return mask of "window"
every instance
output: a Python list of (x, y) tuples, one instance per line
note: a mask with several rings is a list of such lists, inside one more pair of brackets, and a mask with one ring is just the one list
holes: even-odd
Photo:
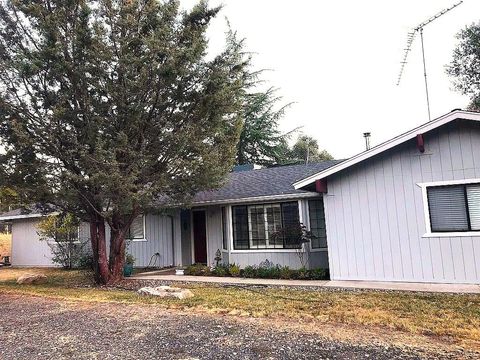
[(223, 239), (222, 245), (224, 250), (227, 250), (227, 218), (226, 207), (222, 207), (222, 241)]
[(323, 249), (327, 248), (327, 241), (325, 219), (325, 215), (324, 208), (323, 199), (317, 199), (315, 200), (310, 200), (308, 203), (309, 208), (310, 230), (313, 236), (314, 236), (311, 241), (311, 245), (312, 249)]
[(128, 230), (126, 238), (130, 240), (144, 240), (145, 238), (145, 220), (143, 215), (140, 215), (135, 218), (132, 223), (129, 229)]
[(299, 224), (298, 202), (288, 202), (290, 203), (268, 204), (245, 206), (232, 206), (233, 222), (234, 250), (257, 249), (278, 249), (293, 248), (297, 247), (296, 240), (287, 234), (273, 237), (272, 235), (289, 226), (295, 226)]
[(430, 220), (431, 232), (455, 232), (480, 231), (480, 184), (452, 185), (427, 187), (427, 195)]

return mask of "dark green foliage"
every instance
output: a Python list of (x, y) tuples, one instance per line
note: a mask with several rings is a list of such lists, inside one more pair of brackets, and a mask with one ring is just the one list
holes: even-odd
[(256, 274), (256, 268), (253, 266), (248, 265), (243, 269), (241, 271), (241, 276), (247, 278), (254, 278)]
[[(220, 186), (235, 160), (236, 145), (241, 130), (245, 89), (250, 83), (249, 60), (233, 33), (228, 34), (224, 51), (210, 59), (206, 57), (208, 44), (206, 31), (212, 18), (217, 15), (219, 8), (210, 8), (205, 1), (200, 1), (191, 11), (180, 12), (178, 0), (115, 1), (57, 0), (28, 2), (8, 0), (0, 4), (0, 146), (6, 150), (0, 159), (0, 179), (28, 200), (52, 204), (93, 224), (91, 237), (97, 277), (100, 282), (116, 281), (121, 277), (125, 248), (124, 233), (136, 216), (156, 206), (157, 199), (185, 203), (198, 191)], [(105, 220), (112, 230), (110, 254), (105, 254)]]
[(226, 276), (230, 276), (229, 267), (229, 265), (221, 264), (216, 265), (211, 271), (211, 275), (216, 276), (222, 277)]
[(311, 269), (307, 269), (303, 267), (297, 270), (291, 269), (287, 266), (275, 265), (267, 260), (256, 266), (247, 266), (242, 269), (237, 264), (232, 264), (228, 265), (224, 264), (220, 264), (212, 269), (206, 265), (200, 264), (195, 264), (190, 266), (185, 269), (185, 275), (202, 276), (238, 277), (251, 278), (276, 279), (290, 279), (313, 280), (329, 280), (329, 274), (328, 269), (319, 268)]
[(203, 264), (194, 264), (189, 266), (184, 270), (185, 275), (202, 276), (207, 276), (211, 274), (211, 268)]
[(453, 53), (453, 57), (451, 62), (447, 67), (447, 72), (453, 79), (454, 88), (461, 93), (470, 97), (471, 102), (469, 106), (469, 110), (480, 111), (480, 23), (468, 26), (457, 34), (459, 42)]
[(325, 150), (320, 150), (319, 148), (318, 141), (312, 137), (307, 135), (301, 135), (288, 153), (288, 157), (285, 163), (295, 164), (299, 164), (311, 162), (318, 162), (326, 160), (331, 160), (334, 158)]
[(275, 89), (271, 88), (264, 92), (250, 93), (245, 95), (244, 104), (244, 116), (243, 127), (237, 147), (236, 161), (238, 165), (249, 164), (256, 164), (265, 166), (269, 166), (284, 163), (289, 150), (287, 142), (289, 134), (281, 134), (278, 128), (278, 121), (283, 117), (285, 110), (288, 105), (283, 106), (277, 109), (276, 107), (281, 98), (275, 95)]

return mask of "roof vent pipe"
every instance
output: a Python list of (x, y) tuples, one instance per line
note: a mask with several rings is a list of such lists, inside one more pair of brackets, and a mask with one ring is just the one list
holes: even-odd
[(370, 132), (366, 132), (364, 133), (363, 134), (363, 135), (365, 139), (365, 145), (367, 152), (371, 147), (370, 143), (370, 139), (371, 133)]

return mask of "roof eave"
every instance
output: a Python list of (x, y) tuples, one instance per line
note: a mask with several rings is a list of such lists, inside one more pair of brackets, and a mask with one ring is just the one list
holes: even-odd
[(227, 199), (206, 201), (202, 201), (192, 202), (192, 207), (202, 206), (219, 205), (236, 204), (251, 203), (269, 201), (273, 201), (308, 198), (317, 197), (321, 195), (314, 192), (305, 192), (303, 193), (295, 193), (275, 195), (264, 196), (250, 197), (235, 199)]
[(308, 185), (317, 180), (323, 179), (338, 172), (365, 160), (381, 153), (414, 138), (419, 134), (423, 134), (448, 123), (454, 120), (461, 119), (467, 120), (480, 121), (480, 113), (456, 110), (442, 116), (429, 122), (378, 145), (367, 151), (358, 154), (342, 162), (327, 169), (296, 182), (293, 185), (295, 189), (300, 189), (303, 187)]

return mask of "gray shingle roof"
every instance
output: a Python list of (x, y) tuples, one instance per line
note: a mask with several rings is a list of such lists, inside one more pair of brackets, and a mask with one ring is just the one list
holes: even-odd
[(25, 217), (40, 216), (43, 214), (51, 213), (52, 209), (48, 206), (34, 205), (23, 207), (11, 210), (0, 214), (0, 221), (13, 219), (21, 217)]
[(198, 193), (193, 200), (193, 204), (216, 202), (224, 202), (228, 200), (237, 200), (251, 198), (294, 194), (304, 194), (309, 192), (302, 190), (297, 190), (291, 185), (295, 182), (335, 165), (344, 160), (330, 160), (317, 163), (283, 166), (253, 170), (234, 172), (230, 173), (227, 183), (221, 188), (217, 190), (207, 191)]

